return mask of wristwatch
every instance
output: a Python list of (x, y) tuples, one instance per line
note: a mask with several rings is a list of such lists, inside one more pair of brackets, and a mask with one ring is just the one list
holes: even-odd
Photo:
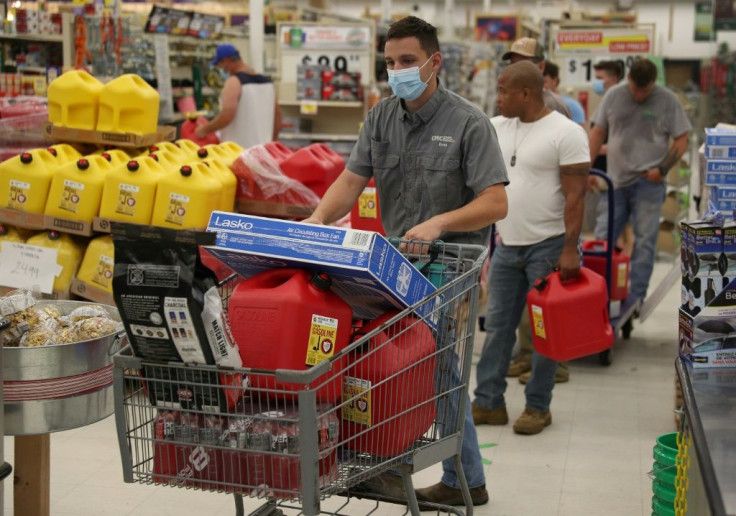
[(670, 170), (666, 169), (660, 165), (660, 166), (657, 167), (662, 177), (666, 177), (669, 171)]

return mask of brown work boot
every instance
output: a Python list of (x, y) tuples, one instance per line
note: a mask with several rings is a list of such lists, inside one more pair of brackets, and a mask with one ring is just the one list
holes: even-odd
[[(415, 490), (420, 509), (424, 511), (438, 509), (435, 507), (421, 502), (429, 502), (433, 504), (449, 506), (465, 506), (462, 494), (462, 490), (458, 488), (452, 488), (440, 482), (436, 484), (428, 487)], [(486, 504), (489, 500), (489, 496), (484, 484), (482, 486), (470, 489), (470, 494), (473, 505), (478, 506)]]
[(390, 502), (401, 503), (405, 503), (406, 499), (406, 491), (402, 477), (391, 472), (387, 471), (370, 478), (351, 488), (350, 492), (360, 498), (364, 497), (368, 498), (385, 500)]
[(508, 423), (508, 416), (506, 408), (502, 407), (497, 409), (489, 409), (481, 406), (473, 402), (472, 405), (472, 413), (474, 424), (479, 425), (485, 424), (490, 425), (504, 425)]
[(516, 360), (511, 363), (506, 376), (509, 377), (516, 377), (526, 372), (531, 371), (532, 365), (532, 359), (531, 355), (524, 354), (519, 356)]
[(522, 414), (516, 421), (513, 426), (514, 432), (518, 434), (531, 435), (541, 433), (545, 427), (550, 425), (552, 420), (550, 411), (544, 412), (527, 407)]
[[(570, 374), (568, 370), (563, 370), (558, 368), (555, 374), (555, 383), (565, 383), (569, 381)], [(531, 370), (519, 376), (519, 382), (522, 384), (527, 384), (531, 376)]]

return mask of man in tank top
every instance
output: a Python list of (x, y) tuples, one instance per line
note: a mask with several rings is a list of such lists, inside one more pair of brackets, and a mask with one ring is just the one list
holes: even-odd
[[(487, 116), (475, 106), (445, 88), (437, 77), (442, 61), (436, 28), (422, 20), (410, 16), (396, 22), (389, 27), (384, 53), (393, 95), (377, 104), (368, 114), (345, 170), (328, 190), (308, 222), (319, 224), (330, 224), (349, 212), (372, 177), (375, 181), (381, 209), (381, 220), (387, 234), (424, 241), (442, 240), (446, 242), (483, 245), (488, 243), (490, 225), (504, 217), (507, 209), (505, 186), (507, 179), (496, 136)], [(459, 396), (450, 396), (446, 413), (465, 418), (461, 457), (461, 461), (473, 504), (482, 505), (488, 502), (484, 470), (468, 400), (466, 413), (459, 413)], [(418, 500), (447, 505), (465, 505), (453, 459), (444, 459), (442, 480), (429, 487), (416, 490)], [(363, 483), (364, 493), (406, 500), (401, 477), (388, 472)], [(453, 385), (459, 381), (456, 358), (450, 366)]]
[[(491, 259), (489, 278), (489, 302), (485, 320), (486, 338), (477, 369), (477, 384), (472, 410), (475, 424), (504, 425), (509, 422), (504, 395), (507, 384), (505, 378), (509, 367), (516, 329), (526, 306), (526, 295), (536, 280), (545, 277), (558, 266), (563, 280), (577, 277), (580, 267), (579, 242), (588, 172), (590, 166), (587, 136), (583, 128), (545, 105), (542, 72), (532, 63), (521, 61), (507, 67), (499, 78), (497, 103), (502, 115), (492, 119), (507, 169), (510, 183), (507, 189), (509, 208), (507, 217), (496, 224), (501, 240)], [(532, 372), (525, 389), (526, 401), (524, 410), (512, 428), (518, 434), (538, 434), (551, 423), (550, 405), (558, 363), (534, 352)]]
[(198, 126), (195, 131), (196, 138), (203, 139), (208, 133), (216, 132), (220, 141), (232, 141), (244, 148), (266, 143), (277, 139), (281, 123), (281, 113), (277, 102), (274, 84), (265, 76), (258, 74), (243, 62), (237, 49), (231, 44), (222, 44), (217, 47), (215, 56), (211, 63), (223, 77), (224, 83), (220, 99), (220, 111), (216, 117), (206, 124)]

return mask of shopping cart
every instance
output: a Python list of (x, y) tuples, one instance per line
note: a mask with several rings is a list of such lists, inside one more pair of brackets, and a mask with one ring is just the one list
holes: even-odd
[[(304, 371), (283, 370), (225, 369), (209, 366), (154, 362), (134, 357), (128, 347), (114, 357), (114, 388), (117, 428), (125, 482), (166, 485), (235, 494), (237, 511), (242, 515), (242, 496), (257, 498), (261, 503), (255, 514), (276, 514), (294, 506), (304, 515), (320, 515), (322, 502), (334, 495), (346, 496), (348, 501), (332, 514), (356, 514), (347, 504), (354, 498), (356, 485), (389, 469), (402, 475), (408, 499), (403, 502), (413, 514), (420, 514), (410, 475), (446, 459), (454, 458), (469, 515), (473, 508), (460, 461), (460, 456), (475, 327), (480, 270), (488, 250), (482, 246), (402, 241), (399, 249), (439, 287), (436, 292), (409, 308), (372, 323), (354, 325), (354, 341), (332, 357)], [(221, 296), (226, 304), (238, 279), (231, 277), (222, 285)], [(437, 506), (438, 511), (461, 514), (457, 509)], [(280, 342), (263, 342), (277, 353)]]

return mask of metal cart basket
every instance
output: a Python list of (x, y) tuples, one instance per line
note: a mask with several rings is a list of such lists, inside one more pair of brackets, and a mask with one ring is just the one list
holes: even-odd
[[(320, 502), (333, 495), (351, 495), (358, 484), (389, 469), (403, 476), (410, 512), (420, 514), (410, 475), (453, 456), (469, 514), (473, 512), (460, 458), (477, 309), (480, 270), (488, 251), (484, 246), (401, 241), (400, 250), (439, 288), (411, 308), (393, 312), (375, 322), (353, 323), (353, 341), (330, 358), (302, 371), (286, 370), (226, 369), (213, 366), (153, 362), (134, 357), (129, 346), (114, 357), (114, 390), (116, 422), (125, 482), (167, 485), (236, 494), (263, 500), (260, 510), (298, 504), (305, 515), (320, 515)], [(231, 277), (222, 284), (221, 295), (226, 305), (239, 278)], [(283, 343), (263, 341), (276, 354)]]

